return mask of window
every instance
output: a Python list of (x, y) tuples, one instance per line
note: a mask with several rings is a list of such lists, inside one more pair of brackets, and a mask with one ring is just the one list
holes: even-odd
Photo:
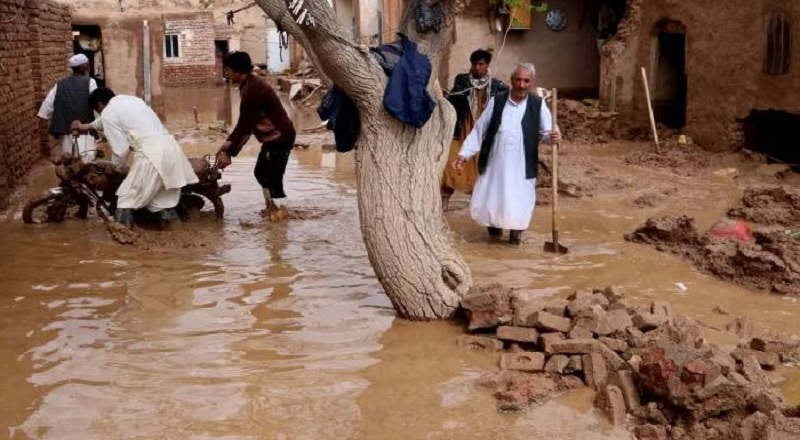
[(768, 25), (765, 64), (765, 73), (772, 75), (781, 75), (788, 74), (790, 70), (790, 63), (792, 50), (791, 25), (784, 12), (777, 11), (770, 14)]
[(175, 34), (169, 34), (165, 36), (165, 58), (179, 58), (179, 35)]

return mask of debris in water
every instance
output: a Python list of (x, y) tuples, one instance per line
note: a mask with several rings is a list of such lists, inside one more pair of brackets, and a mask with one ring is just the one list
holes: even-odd
[[(550, 301), (528, 297), (499, 285), (474, 288), (461, 304), (470, 311), (469, 329), (481, 329), (481, 336), (464, 336), (461, 346), (486, 352), (500, 351), (500, 372), (484, 382), (494, 389), (500, 411), (521, 411), (533, 404), (540, 404), (566, 390), (585, 385), (596, 390), (595, 406), (616, 426), (625, 426), (630, 415), (634, 422), (631, 426), (636, 438), (661, 440), (795, 438), (800, 437), (800, 408), (788, 406), (773, 383), (772, 369), (800, 354), (800, 342), (780, 338), (754, 337), (730, 352), (704, 340), (697, 322), (675, 314), (667, 303), (655, 302), (646, 307), (631, 304), (616, 288), (577, 291), (567, 298)], [(756, 434), (741, 436), (744, 431)], [(490, 328), (496, 335), (485, 333)]]

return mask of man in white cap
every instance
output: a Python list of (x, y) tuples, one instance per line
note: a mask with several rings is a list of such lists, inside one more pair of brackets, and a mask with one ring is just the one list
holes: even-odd
[[(73, 55), (67, 62), (73, 73), (59, 81), (49, 92), (42, 104), (37, 115), (39, 118), (50, 121), (48, 132), (58, 140), (62, 152), (72, 152), (72, 138), (70, 128), (71, 123), (76, 120), (86, 123), (94, 121), (94, 114), (89, 105), (89, 94), (97, 88), (96, 81), (88, 76), (90, 68), (88, 58), (83, 54)], [(94, 160), (95, 140), (91, 135), (87, 134), (79, 137), (77, 141), (79, 151), (84, 161), (88, 162)]]

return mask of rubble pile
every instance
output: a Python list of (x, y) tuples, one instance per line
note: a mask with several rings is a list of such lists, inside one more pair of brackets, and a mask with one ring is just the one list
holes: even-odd
[(763, 225), (776, 225), (790, 227), (800, 225), (800, 190), (796, 188), (787, 186), (759, 186), (746, 189), (740, 205), (728, 211), (728, 217), (737, 218)]
[(463, 335), (458, 342), (467, 348), (500, 353), (500, 373), (489, 382), (497, 387), (495, 395), (502, 410), (521, 410), (533, 403), (539, 403), (561, 391), (585, 384), (595, 390), (595, 406), (617, 426), (630, 426), (638, 440), (674, 440), (735, 439), (740, 440), (800, 438), (800, 408), (787, 407), (773, 385), (768, 371), (797, 354), (800, 344), (778, 340), (753, 339), (730, 353), (703, 340), (699, 327), (694, 321), (675, 315), (668, 304), (654, 301), (649, 307), (633, 305), (614, 288), (577, 291), (566, 299), (545, 300), (520, 291), (513, 291), (496, 284), (472, 290), (461, 303), (467, 314), (469, 334)]
[(559, 99), (558, 112), (558, 124), (566, 140), (582, 143), (605, 143), (610, 138), (616, 137), (616, 113), (602, 111), (593, 106), (587, 106), (583, 102), (564, 99)]
[(670, 252), (681, 256), (691, 262), (699, 270), (727, 281), (775, 293), (787, 295), (800, 295), (800, 241), (787, 234), (780, 228), (771, 227), (752, 230), (753, 241), (717, 238), (698, 232), (693, 218), (686, 216), (676, 216), (666, 215), (649, 219), (633, 232), (625, 235), (625, 240), (632, 242), (653, 245), (660, 251)]

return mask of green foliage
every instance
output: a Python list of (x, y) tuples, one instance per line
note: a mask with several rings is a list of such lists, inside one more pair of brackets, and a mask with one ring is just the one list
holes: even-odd
[(202, 8), (207, 9), (214, 4), (214, 0), (199, 0), (199, 2), (202, 7)]

